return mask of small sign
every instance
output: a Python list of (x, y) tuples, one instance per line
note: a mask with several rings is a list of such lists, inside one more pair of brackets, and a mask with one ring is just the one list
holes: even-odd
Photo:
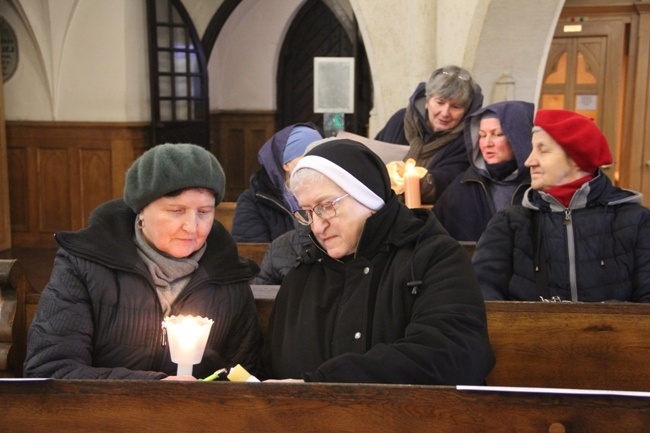
[(589, 110), (597, 110), (597, 106), (598, 96), (596, 95), (578, 95), (576, 99), (576, 109), (580, 111)]
[(7, 21), (2, 17), (0, 15), (0, 40), (1, 50), (2, 66), (3, 80), (6, 82), (13, 75), (17, 68), (18, 62), (18, 47), (16, 35), (14, 31)]
[(582, 25), (578, 24), (573, 24), (575, 25), (564, 25), (563, 30), (566, 33), (573, 33), (582, 32)]
[(354, 113), (354, 58), (350, 57), (314, 57), (314, 113)]

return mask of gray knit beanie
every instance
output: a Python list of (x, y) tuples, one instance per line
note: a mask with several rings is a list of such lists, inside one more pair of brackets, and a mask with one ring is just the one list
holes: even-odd
[(171, 192), (187, 188), (207, 188), (214, 192), (217, 206), (222, 200), (225, 193), (225, 174), (219, 162), (213, 154), (201, 147), (193, 144), (168, 144), (156, 145), (144, 153), (135, 161), (126, 173), (124, 192), (124, 199), (127, 205), (136, 213), (140, 212), (146, 205)]

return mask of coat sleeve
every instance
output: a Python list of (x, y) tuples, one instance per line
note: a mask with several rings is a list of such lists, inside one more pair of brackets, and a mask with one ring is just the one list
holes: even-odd
[(28, 333), (27, 355), (24, 367), (24, 377), (79, 379), (161, 379), (168, 376), (164, 373), (151, 371), (136, 371), (123, 368), (109, 368), (93, 367), (92, 359), (94, 326), (92, 316), (91, 302), (84, 283), (67, 256), (59, 252), (56, 257), (50, 281), (40, 297), (38, 308)]
[[(453, 385), (458, 384), (483, 384), (495, 361), (488, 336), (485, 307), (468, 257), (457, 242), (449, 240), (442, 248), (424, 248), (415, 255), (414, 262), (425, 264), (422, 283), (417, 295), (406, 294), (414, 297), (412, 309), (403, 335), (393, 342), (376, 344), (364, 353), (346, 353), (326, 361), (314, 372), (304, 374), (307, 381), (400, 383)], [(404, 290), (405, 283), (394, 281), (400, 287), (392, 289), (397, 292)]]
[(632, 300), (636, 302), (650, 302), (650, 211), (644, 208), (642, 211), (643, 215), (642, 219), (639, 225), (639, 231), (637, 237), (637, 244), (635, 248), (635, 269), (634, 274)]
[(297, 259), (301, 253), (301, 242), (299, 234), (296, 230), (291, 230), (273, 240), (264, 255), (260, 268), (260, 272), (258, 276), (252, 280), (252, 284), (271, 285), (279, 285), (289, 271), (295, 264)]
[(404, 119), (406, 108), (402, 108), (392, 115), (384, 127), (379, 131), (375, 137), (375, 140), (377, 140), (389, 143), (408, 145), (404, 130)]
[(236, 242), (272, 242), (271, 231), (268, 221), (260, 213), (252, 190), (248, 189), (241, 194), (238, 199), (233, 220), (232, 231), (232, 235)]
[(232, 303), (233, 307), (233, 311), (238, 313), (233, 323), (235, 323), (237, 328), (233, 332), (236, 338), (227, 338), (231, 343), (227, 350), (228, 354), (227, 357), (231, 365), (241, 364), (247, 371), (254, 375), (258, 374), (259, 355), (262, 343), (262, 338), (260, 324), (253, 294), (248, 283), (240, 283), (237, 292), (237, 301)]
[(440, 196), (452, 182), (470, 166), (462, 135), (443, 148), (444, 149), (437, 153), (427, 166), (428, 174), (421, 181), (421, 192), (422, 202), (430, 204), (435, 203)]
[(472, 257), (472, 262), (483, 296), (485, 300), (509, 300), (508, 291), (513, 274), (514, 234), (510, 226), (508, 215), (505, 211), (501, 211), (493, 217), (477, 243), (476, 249)]

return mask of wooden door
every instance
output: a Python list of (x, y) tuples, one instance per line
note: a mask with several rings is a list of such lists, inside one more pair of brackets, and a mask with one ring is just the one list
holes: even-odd
[(10, 215), (9, 200), (7, 151), (4, 112), (3, 91), (3, 81), (0, 76), (0, 251), (11, 247), (11, 234)]
[(650, 4), (636, 6), (640, 12), (638, 39), (638, 51), (634, 79), (635, 86), (632, 106), (628, 120), (631, 124), (631, 132), (628, 141), (630, 145), (626, 157), (630, 162), (628, 170), (624, 171), (624, 184), (643, 193), (644, 205), (650, 208)]
[(627, 59), (625, 48), (626, 23), (623, 19), (583, 21), (573, 22), (566, 18), (560, 20), (548, 56), (539, 104), (539, 108), (548, 109), (565, 109), (577, 112), (594, 119), (608, 140), (614, 160), (612, 164), (603, 167), (604, 171), (616, 183), (619, 178), (623, 108)]
[(323, 128), (323, 113), (314, 113), (313, 104), (314, 57), (355, 57), (355, 106), (354, 113), (345, 115), (345, 130), (367, 137), (369, 116), (372, 105), (372, 79), (364, 46), (355, 22), (343, 14), (337, 14), (321, 0), (310, 0), (305, 2), (294, 18), (284, 40), (278, 65), (277, 85), (278, 123), (279, 129), (291, 124), (310, 121)]

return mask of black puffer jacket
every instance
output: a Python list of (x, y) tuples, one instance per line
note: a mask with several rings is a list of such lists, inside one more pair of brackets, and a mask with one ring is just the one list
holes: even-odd
[[(569, 208), (565, 208), (550, 195), (529, 189), (521, 206), (513, 206), (495, 215), (480, 239), (473, 257), (473, 264), (485, 299), (532, 301), (559, 296), (561, 300), (592, 302), (613, 301), (650, 302), (650, 211), (640, 204), (640, 194), (614, 187), (608, 178), (599, 170), (598, 176), (575, 193)], [(537, 278), (542, 278), (545, 263), (548, 277), (548, 288), (537, 290)]]
[(310, 230), (308, 226), (301, 225), (296, 222), (295, 226), (296, 228), (276, 238), (269, 246), (260, 265), (260, 271), (257, 277), (252, 280), (250, 284), (265, 285), (280, 285), (288, 272), (294, 267), (298, 265), (301, 256), (312, 243), (309, 236)]
[(281, 235), (293, 229), (294, 223), (294, 218), (289, 207), (283, 200), (281, 192), (272, 184), (264, 168), (263, 168), (253, 174), (250, 180), (251, 187), (242, 193), (238, 198), (233, 219), (232, 234), (234, 239), (238, 242), (254, 242), (269, 243)]
[[(46, 377), (76, 379), (157, 379), (176, 374), (176, 365), (171, 361), (168, 346), (161, 346), (163, 314), (150, 273), (138, 254), (133, 240), (136, 215), (119, 199), (102, 204), (91, 215), (88, 228), (75, 232), (58, 233), (56, 239), (61, 247), (57, 253), (51, 278), (41, 296), (37, 312), (29, 331), (27, 354), (24, 371), (26, 377)], [(192, 278), (173, 304), (171, 315), (197, 315), (214, 320), (204, 355), (200, 364), (194, 366), (193, 373), (195, 377), (205, 377), (220, 368), (240, 364), (255, 371), (261, 340), (261, 334), (253, 297), (248, 281), (257, 272), (257, 266), (249, 260), (238, 257), (236, 245), (223, 226), (216, 221), (207, 240), (207, 247)]]
[(278, 293), (270, 321), (270, 338), (265, 350), (266, 370), (271, 378), (303, 378), (308, 381), (425, 384), (482, 384), (493, 365), (494, 359), (487, 332), (485, 307), (467, 255), (457, 242), (449, 237), (430, 211), (408, 209), (393, 196), (384, 206), (366, 221), (356, 254), (346, 260), (335, 260), (314, 244), (302, 258), (302, 263), (287, 274)]

